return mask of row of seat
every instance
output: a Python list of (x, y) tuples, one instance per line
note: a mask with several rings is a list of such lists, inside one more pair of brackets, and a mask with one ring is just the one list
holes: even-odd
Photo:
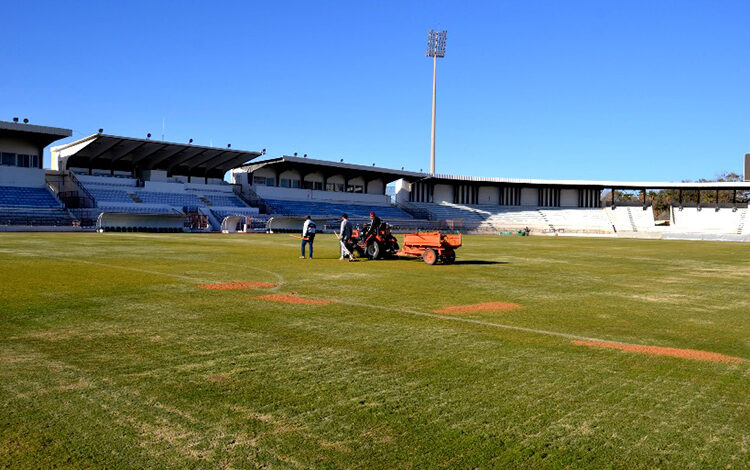
[(248, 207), (243, 201), (234, 194), (216, 193), (200, 193), (192, 191), (188, 193), (157, 192), (139, 189), (127, 189), (103, 185), (98, 184), (84, 184), (87, 190), (98, 203), (105, 202), (112, 202), (127, 203), (136, 202), (136, 199), (145, 204), (163, 204), (181, 207), (188, 206), (214, 206), (243, 208)]
[(65, 209), (59, 207), (55, 208), (43, 208), (39, 207), (31, 208), (7, 207), (0, 207), (0, 225), (7, 226), (13, 225), (32, 226), (71, 226), (74, 220), (70, 213)]
[(7, 207), (33, 207), (46, 208), (44, 207), (58, 208), (62, 207), (58, 200), (52, 194), (47, 188), (41, 187), (22, 187), (0, 186), (0, 206)]
[(527, 227), (536, 231), (570, 231), (577, 232), (610, 233), (614, 232), (615, 228), (603, 210), (599, 208), (559, 208), (486, 205), (468, 205), (443, 202), (441, 203), (410, 203), (411, 206), (430, 214), (431, 220), (452, 220), (467, 229), (490, 231), (509, 229), (519, 229)]
[(413, 219), (411, 215), (396, 207), (390, 206), (366, 205), (325, 202), (321, 201), (296, 201), (267, 199), (263, 201), (271, 208), (271, 213), (279, 215), (298, 216), (304, 216), (308, 215), (317, 216), (339, 216), (345, 213), (352, 218), (368, 218), (370, 212), (374, 212), (380, 217), (384, 219)]

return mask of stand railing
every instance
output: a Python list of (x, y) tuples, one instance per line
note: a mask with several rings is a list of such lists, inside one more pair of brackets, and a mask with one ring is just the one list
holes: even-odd
[[(97, 206), (95, 199), (91, 194), (78, 179), (73, 171), (69, 171), (68, 175), (73, 183), (76, 187), (78, 191), (68, 191), (59, 193), (61, 198), (68, 208), (93, 208)], [(64, 198), (66, 197), (70, 198), (70, 203)]]

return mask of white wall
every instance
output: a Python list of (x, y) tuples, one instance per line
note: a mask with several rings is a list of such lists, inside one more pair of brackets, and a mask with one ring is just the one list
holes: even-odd
[(275, 172), (268, 168), (261, 168), (254, 172), (252, 176), (262, 176), (266, 178), (275, 178)]
[(51, 147), (50, 151), (51, 153), (51, 170), (59, 170), (64, 169), (59, 160), (76, 153), (96, 140), (96, 136), (91, 136), (85, 140), (84, 140), (75, 145), (73, 145), (63, 148), (66, 144), (59, 146)]
[(327, 182), (327, 183), (334, 184), (344, 184), (344, 179), (343, 175), (335, 175), (328, 177)]
[(478, 193), (478, 204), (499, 204), (499, 188), (492, 186), (480, 186)]
[(352, 178), (348, 181), (348, 185), (351, 186), (358, 185), (363, 187), (364, 189), (364, 178), (360, 177), (354, 177), (356, 178)]
[(378, 194), (382, 195), (384, 191), (384, 182), (380, 179), (375, 179), (368, 182), (367, 187), (367, 194)]
[(294, 170), (289, 170), (282, 172), (279, 176), (279, 180), (284, 179), (297, 180), (301, 180), (301, 177), (299, 172)]
[(396, 203), (407, 203), (409, 200), (409, 183), (403, 179), (400, 179), (395, 182), (395, 197)]
[(578, 191), (580, 190), (574, 189), (561, 189), (560, 196), (560, 207), (578, 207)]
[(524, 187), (521, 191), (521, 206), (537, 206), (539, 201), (538, 200), (538, 188), (530, 188)]
[(315, 173), (306, 174), (304, 177), (303, 181), (313, 182), (317, 182), (322, 183), (323, 181), (323, 176), (322, 174), (318, 172), (313, 172)]
[(26, 187), (45, 187), (45, 170), (37, 168), (29, 168), (6, 166), (0, 166), (0, 185), (3, 186)]
[(453, 201), (453, 186), (445, 184), (436, 184), (434, 187), (433, 199), (435, 203), (445, 202), (452, 203)]

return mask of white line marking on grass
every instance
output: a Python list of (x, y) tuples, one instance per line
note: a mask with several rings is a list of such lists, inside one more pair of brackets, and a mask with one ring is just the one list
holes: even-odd
[[(547, 330), (511, 325), (503, 324), (480, 320), (431, 313), (402, 307), (398, 308), (354, 302), (336, 300), (337, 303), (383, 310), (391, 312), (403, 312), (413, 315), (439, 319), (443, 320), (461, 322), (504, 329), (536, 334), (552, 336), (573, 340), (592, 341), (631, 346), (643, 346), (639, 344), (629, 343), (608, 339), (603, 339)], [(746, 363), (750, 361), (744, 358), (733, 356)]]
[(213, 281), (200, 278), (192, 277), (176, 274), (162, 272), (131, 267), (115, 265), (84, 260), (68, 258), (64, 260), (99, 266), (103, 267), (127, 270), (131, 271), (172, 277), (187, 280), (194, 282), (208, 283)]
[[(417, 316), (421, 316), (443, 320), (460, 322), (500, 328), (538, 334), (561, 337), (568, 339), (572, 339), (592, 341), (601, 341), (616, 342), (614, 341), (601, 339), (559, 332), (498, 323), (474, 319), (444, 315), (421, 311), (402, 307), (396, 308), (379, 305), (374, 305), (362, 303), (337, 300), (338, 303), (355, 306), (365, 307), (389, 311), (390, 312), (402, 312)], [(618, 343), (621, 344), (629, 344), (627, 343)]]
[[(397, 308), (386, 306), (347, 301), (338, 299), (322, 298), (339, 304), (363, 307), (387, 311), (393, 313), (407, 313), (412, 315), (448, 321), (452, 321), (536, 334), (551, 336), (574, 340), (606, 342), (623, 345), (633, 345), (633, 343), (622, 342), (609, 339), (603, 339), (547, 330), (498, 323), (474, 319), (443, 315), (402, 307)], [(184, 279), (194, 282), (211, 283), (207, 280), (174, 274), (127, 267), (76, 259), (69, 259), (72, 261), (112, 268), (122, 269), (151, 274), (161, 275)], [(271, 270), (233, 263), (227, 263), (208, 261), (202, 261), (211, 264), (247, 268), (273, 275), (278, 281), (277, 286), (269, 290), (277, 291), (286, 281), (284, 276)], [(740, 358), (745, 363), (750, 362), (746, 359)]]

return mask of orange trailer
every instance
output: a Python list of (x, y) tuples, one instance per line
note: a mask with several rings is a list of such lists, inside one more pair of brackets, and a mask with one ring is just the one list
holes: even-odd
[(402, 248), (397, 254), (398, 256), (415, 257), (422, 257), (425, 263), (432, 265), (440, 261), (444, 264), (452, 264), (455, 260), (455, 250), (462, 246), (462, 238), (461, 234), (443, 234), (439, 232), (424, 232), (422, 233), (405, 234)]

